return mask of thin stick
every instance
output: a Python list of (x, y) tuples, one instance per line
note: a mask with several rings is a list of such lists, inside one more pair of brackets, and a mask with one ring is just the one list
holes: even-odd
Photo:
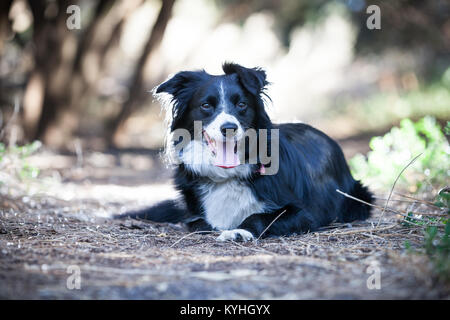
[(271, 226), (279, 217), (287, 211), (286, 209), (284, 210), (269, 224), (259, 236), (255, 241), (256, 243), (262, 236)]
[(194, 234), (210, 233), (214, 233), (217, 231), (196, 231), (191, 233), (190, 233), (184, 236), (175, 242), (170, 246), (170, 248), (174, 247), (174, 246), (186, 238)]
[[(433, 207), (441, 209), (441, 208), (437, 206), (433, 203), (432, 202), (421, 199), (416, 198), (406, 195), (396, 192), (394, 193), (402, 197), (416, 201)], [(401, 201), (400, 199), (399, 201)]]
[(367, 205), (380, 209), (382, 209), (382, 207), (377, 205), (375, 205), (360, 199), (350, 195), (338, 189), (336, 189), (336, 193), (337, 192), (343, 195), (356, 201), (358, 201)]
[(420, 154), (413, 158), (401, 171), (395, 180), (393, 185), (392, 186), (391, 190), (385, 205), (379, 218), (377, 225), (377, 227), (380, 223), (385, 211), (386, 211), (387, 207), (393, 192), (396, 184), (400, 177), (406, 169), (418, 159), (423, 153), (420, 153)]
[(335, 231), (334, 232), (330, 231), (321, 232), (321, 235), (331, 235), (336, 236), (353, 234), (357, 234), (361, 233), (361, 234), (366, 231), (370, 232), (377, 231), (384, 231), (396, 227), (396, 225), (394, 224), (388, 226), (379, 228), (374, 227), (362, 228), (357, 229), (353, 230), (339, 232)]
[[(416, 200), (400, 199), (390, 199), (390, 202), (399, 202), (412, 203), (416, 203), (421, 201)], [(373, 198), (377, 200), (382, 200), (386, 201), (388, 199), (386, 198), (374, 196)], [(396, 194), (395, 191), (394, 194)]]
[[(423, 221), (422, 220), (408, 215), (399, 211), (395, 210), (391, 208), (384, 207), (372, 204), (365, 201), (352, 196), (339, 190), (340, 189), (336, 189), (337, 192), (347, 197), (365, 204), (376, 208), (381, 210), (385, 209), (386, 210), (403, 216), (412, 219), (419, 221)], [(412, 213), (414, 214), (425, 215), (424, 213)], [(380, 226), (379, 225), (378, 223), (376, 227)]]
[(276, 253), (272, 252), (261, 247), (256, 247), (256, 248), (248, 246), (250, 247), (248, 247), (243, 245), (237, 242), (232, 240), (231, 242), (236, 245), (240, 247), (245, 249), (249, 249), (258, 252), (262, 252), (266, 253), (270, 255), (277, 255)]

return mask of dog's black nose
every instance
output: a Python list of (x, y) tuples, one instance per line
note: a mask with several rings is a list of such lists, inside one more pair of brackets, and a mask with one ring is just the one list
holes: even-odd
[(227, 122), (220, 127), (220, 128), (222, 135), (226, 137), (227, 131), (228, 130), (233, 136), (238, 128), (238, 127), (235, 123)]

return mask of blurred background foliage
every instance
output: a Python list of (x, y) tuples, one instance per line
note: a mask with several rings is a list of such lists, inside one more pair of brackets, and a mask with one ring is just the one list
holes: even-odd
[[(0, 141), (7, 145), (23, 144), (38, 139), (49, 147), (74, 152), (77, 145), (94, 150), (103, 150), (110, 147), (131, 148), (157, 148), (162, 147), (165, 129), (160, 107), (148, 92), (169, 75), (183, 69), (204, 69), (211, 73), (220, 73), (223, 61), (234, 61), (249, 67), (260, 66), (266, 69), (272, 85), (269, 90), (274, 105), (268, 109), (276, 121), (305, 121), (342, 140), (385, 133), (404, 118), (418, 119), (426, 115), (433, 115), (442, 125), (450, 114), (450, 0), (421, 1), (417, 0), (372, 1), (358, 0), (250, 0), (246, 1), (228, 0), (93, 0), (3, 0), (0, 5)], [(368, 30), (366, 9), (372, 3), (381, 8), (381, 30)], [(69, 31), (65, 22), (70, 15), (65, 9), (74, 3), (81, 8), (81, 29)]]
[[(428, 116), (414, 123), (409, 119), (402, 120), (399, 127), (394, 127), (386, 135), (372, 138), (370, 142), (371, 151), (367, 155), (367, 159), (363, 154), (358, 154), (349, 161), (352, 172), (356, 179), (360, 179), (366, 184), (379, 191), (390, 189), (398, 179), (396, 186), (403, 190), (407, 190), (412, 193), (425, 192), (436, 194), (433, 186), (445, 186), (450, 177), (450, 147), (446, 137), (440, 126), (433, 117)], [(450, 130), (450, 121), (446, 126), (445, 131)], [(399, 178), (399, 175), (405, 167), (404, 171)], [(411, 161), (416, 157), (416, 161)]]

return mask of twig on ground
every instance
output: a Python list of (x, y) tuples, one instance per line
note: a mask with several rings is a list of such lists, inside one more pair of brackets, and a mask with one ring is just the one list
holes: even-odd
[[(410, 199), (413, 201), (421, 202), (422, 203), (436, 208), (441, 209), (441, 208), (437, 206), (433, 203), (432, 202), (421, 199), (415, 198), (411, 196), (406, 195), (396, 192), (394, 193), (400, 196), (405, 198)], [(399, 201), (401, 201), (400, 199)]]
[[(338, 189), (336, 189), (337, 192), (347, 197), (365, 204), (376, 208), (382, 210), (386, 210), (410, 219), (423, 222), (423, 220), (419, 218), (418, 218), (408, 215), (408, 213), (403, 213), (397, 210), (391, 209), (393, 208), (383, 207), (372, 204), (343, 192)], [(421, 215), (440, 216), (446, 216), (445, 214), (433, 213), (428, 213), (408, 212), (417, 215)], [(380, 223), (380, 221), (379, 220), (376, 227), (378, 227)]]
[(360, 228), (347, 231), (339, 232), (333, 231), (335, 232), (329, 231), (327, 231), (320, 234), (322, 235), (327, 235), (325, 234), (336, 235), (342, 235), (357, 234), (362, 233), (368, 231), (366, 232), (380, 231), (384, 231), (396, 227), (396, 224), (393, 224), (388, 226), (379, 228), (380, 227), (374, 227)]
[(367, 205), (380, 209), (382, 209), (382, 207), (377, 205), (375, 205), (360, 199), (350, 195), (338, 189), (336, 189), (336, 193), (337, 192), (347, 197), (356, 201), (358, 201)]
[(234, 244), (242, 248), (249, 249), (258, 252), (262, 252), (266, 253), (270, 255), (279, 255), (275, 253), (263, 248), (259, 247), (245, 246), (235, 241), (230, 241)]
[(196, 231), (191, 233), (190, 233), (184, 236), (175, 242), (170, 246), (170, 248), (174, 247), (174, 246), (186, 238), (194, 234), (212, 233), (216, 233), (216, 231)]
[(377, 226), (379, 225), (386, 209), (388, 206), (388, 204), (394, 190), (396, 184), (399, 179), (405, 170), (419, 158), (423, 153), (420, 153), (420, 154), (414, 157), (401, 171), (395, 180), (393, 184), (387, 200), (383, 210), (382, 211), (378, 221)]
[[(420, 201), (416, 200), (402, 199), (390, 199), (390, 202), (394, 202), (411, 203), (416, 203)], [(387, 199), (388, 198), (374, 196), (373, 198), (377, 200), (379, 200), (386, 201)]]
[(262, 236), (271, 226), (280, 216), (286, 212), (286, 209), (284, 210), (269, 224), (263, 231), (255, 241), (256, 243)]

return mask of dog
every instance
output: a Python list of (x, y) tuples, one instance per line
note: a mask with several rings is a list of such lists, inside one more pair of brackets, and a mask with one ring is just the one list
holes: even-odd
[[(169, 107), (169, 134), (182, 130), (184, 136), (169, 140), (168, 149), (176, 149), (175, 156), (178, 160), (175, 167), (174, 183), (181, 196), (179, 199), (164, 201), (148, 209), (122, 214), (120, 218), (128, 217), (150, 220), (156, 222), (186, 223), (191, 231), (221, 231), (217, 241), (246, 241), (266, 237), (287, 236), (315, 231), (334, 222), (348, 222), (369, 218), (372, 207), (344, 196), (336, 191), (338, 189), (367, 203), (373, 203), (373, 196), (367, 188), (353, 178), (339, 145), (324, 133), (306, 124), (300, 123), (273, 124), (265, 109), (269, 97), (266, 92), (268, 84), (265, 71), (260, 68), (247, 68), (234, 63), (223, 63), (224, 75), (211, 75), (204, 71), (182, 71), (156, 87), (154, 93), (157, 98), (163, 95), (170, 98), (166, 103)], [(256, 140), (251, 141), (246, 133), (252, 131), (256, 133)], [(261, 151), (266, 154), (271, 157), (261, 157)], [(201, 129), (194, 126), (201, 122)]]

